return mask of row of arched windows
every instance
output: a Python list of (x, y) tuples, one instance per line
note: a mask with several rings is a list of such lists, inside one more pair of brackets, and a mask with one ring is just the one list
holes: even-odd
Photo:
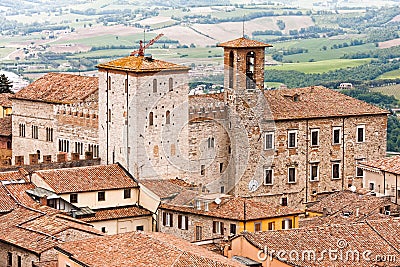
[[(157, 79), (153, 79), (153, 93), (157, 93), (158, 89), (158, 84)], [(173, 91), (174, 88), (173, 83), (173, 78), (171, 78), (173, 77), (169, 78), (169, 91)]]

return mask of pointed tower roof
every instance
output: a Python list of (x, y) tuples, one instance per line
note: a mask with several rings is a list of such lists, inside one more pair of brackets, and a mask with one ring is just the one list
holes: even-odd
[(259, 47), (272, 47), (272, 45), (254, 40), (250, 40), (250, 39), (243, 37), (241, 37), (230, 41), (224, 42), (217, 45), (219, 47), (236, 48), (240, 48)]
[(184, 66), (172, 63), (159, 60), (153, 59), (149, 57), (141, 56), (129, 56), (127, 57), (121, 58), (105, 63), (97, 65), (97, 68), (109, 69), (136, 72), (155, 72), (167, 70), (189, 70), (189, 68)]

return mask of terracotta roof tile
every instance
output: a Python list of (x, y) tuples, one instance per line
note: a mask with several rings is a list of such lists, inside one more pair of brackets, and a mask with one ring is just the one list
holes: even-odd
[(48, 73), (15, 94), (15, 98), (22, 99), (69, 104), (83, 101), (88, 97), (98, 91), (98, 77), (92, 77), (58, 73)]
[(390, 172), (396, 174), (400, 174), (400, 156), (394, 156), (390, 157), (387, 157), (369, 161), (365, 162), (359, 162), (358, 165), (362, 168), (363, 166), (368, 167), (376, 168), (383, 171), (388, 172)]
[(94, 210), (95, 214), (93, 217), (81, 218), (82, 221), (89, 222), (108, 220), (126, 218), (136, 217), (147, 216), (152, 216), (152, 213), (148, 210), (142, 207), (134, 206), (126, 206), (122, 207), (110, 208), (104, 209)]
[(195, 207), (173, 205), (165, 203), (160, 205), (161, 209), (171, 210), (180, 212), (196, 214), (220, 218), (243, 221), (244, 220), (255, 220), (259, 219), (270, 218), (303, 213), (302, 211), (293, 209), (286, 206), (272, 206), (268, 204), (240, 197), (230, 197), (230, 198), (223, 200), (221, 204), (217, 205), (214, 203), (209, 203), (209, 210), (199, 209), (193, 208)]
[[(375, 259), (375, 256), (395, 255), (395, 262), (390, 262), (388, 266), (398, 266), (400, 263), (400, 243), (397, 237), (400, 228), (400, 224), (399, 220), (391, 219), (386, 220), (368, 221), (357, 223), (336, 224), (329, 226), (321, 226), (286, 230), (270, 231), (251, 233), (245, 232), (243, 235), (250, 243), (260, 249), (267, 247), (270, 250), (287, 252), (285, 253), (298, 252), (301, 256), (304, 251), (311, 251), (316, 253), (315, 259), (308, 260), (308, 257), (286, 257), (288, 264), (296, 266), (330, 266), (367, 267), (371, 266), (371, 262), (361, 255), (366, 251), (371, 251), (370, 259)], [(323, 255), (323, 251), (338, 250), (338, 253), (343, 253), (343, 258), (339, 257), (334, 261), (329, 258), (328, 254)], [(346, 252), (349, 251), (359, 251), (359, 260), (346, 259)]]
[(25, 176), (23, 172), (25, 171), (22, 168), (21, 171), (16, 171), (0, 172), (0, 181), (14, 181), (25, 180), (25, 182), (27, 178)]
[(12, 123), (11, 116), (5, 116), (7, 117), (0, 118), (0, 136), (11, 136), (12, 134)]
[(330, 89), (320, 86), (291, 89), (265, 90), (264, 93), (267, 103), (268, 104), (274, 120), (285, 120), (310, 118), (329, 117), (339, 117), (359, 115), (384, 114), (389, 114), (389, 112), (380, 108)]
[(251, 40), (244, 37), (241, 37), (230, 41), (224, 42), (217, 45), (219, 47), (237, 48), (241, 48), (260, 47), (272, 47), (272, 45), (254, 40)]
[(307, 226), (338, 223), (362, 221), (368, 219), (377, 219), (390, 217), (387, 215), (381, 214), (381, 209), (389, 205), (392, 212), (396, 212), (398, 207), (396, 204), (392, 203), (389, 198), (383, 198), (369, 195), (365, 195), (345, 190), (347, 191), (343, 191), (332, 193), (332, 194), (322, 198), (315, 203), (310, 205), (306, 211), (324, 214), (322, 217), (315, 217), (312, 219), (304, 221), (306, 222), (301, 221), (301, 226)]
[(183, 70), (188, 72), (189, 68), (184, 66), (172, 63), (154, 59), (150, 59), (146, 57), (140, 56), (129, 56), (122, 58), (118, 59), (105, 63), (99, 64), (96, 68), (102, 69), (106, 69), (121, 70), (140, 73), (143, 72), (155, 72), (167, 70), (181, 71)]
[(82, 192), (104, 190), (128, 188), (138, 187), (138, 185), (126, 170), (118, 164), (113, 164), (109, 165), (104, 165), (81, 167), (69, 168), (50, 170), (43, 170), (35, 172), (38, 175), (53, 189), (56, 194), (76, 192)]
[(0, 92), (0, 106), (5, 107), (12, 107), (12, 102), (10, 98), (14, 96), (14, 94), (8, 93), (3, 93), (1, 94)]
[(171, 180), (159, 179), (144, 179), (139, 182), (158, 196), (163, 200), (172, 199), (185, 190), (186, 187), (184, 187), (175, 182), (171, 182)]
[(120, 234), (88, 239), (77, 242), (71, 242), (65, 243), (59, 246), (58, 250), (62, 252), (70, 254), (73, 259), (92, 267), (101, 267), (105, 266), (112, 267), (126, 266), (127, 267), (157, 266), (161, 267), (178, 266), (196, 266), (200, 267), (205, 266), (225, 267), (232, 266), (243, 266), (235, 262), (205, 249), (173, 236), (164, 233), (152, 232), (130, 232), (128, 233)]
[(36, 253), (41, 253), (53, 248), (54, 246), (63, 242), (60, 235), (63, 232), (69, 229), (74, 229), (97, 235), (103, 235), (91, 226), (87, 224), (60, 214), (60, 212), (47, 207), (42, 207), (36, 210), (18, 206), (12, 211), (4, 215), (0, 216), (0, 240), (4, 241)]
[(0, 214), (8, 212), (15, 208), (17, 205), (17, 204), (13, 198), (11, 197), (6, 189), (3, 185), (0, 185)]

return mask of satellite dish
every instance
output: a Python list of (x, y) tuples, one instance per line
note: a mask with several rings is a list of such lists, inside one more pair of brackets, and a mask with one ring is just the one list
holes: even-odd
[(221, 203), (221, 199), (219, 198), (217, 198), (213, 201), (218, 205)]
[(354, 192), (356, 191), (356, 186), (352, 185), (350, 188), (351, 191)]

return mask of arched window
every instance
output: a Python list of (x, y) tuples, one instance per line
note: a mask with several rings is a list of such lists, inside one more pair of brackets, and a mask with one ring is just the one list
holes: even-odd
[(171, 78), (173, 77), (169, 78), (169, 91), (173, 91), (173, 78)]
[(249, 89), (255, 89), (255, 84), (256, 86), (255, 79), (255, 54), (252, 50), (251, 52), (248, 52), (246, 56), (246, 88)]
[(168, 109), (166, 112), (166, 124), (170, 124), (170, 112)]
[(233, 51), (231, 51), (229, 55), (229, 88), (233, 88), (233, 76), (234, 78), (233, 72), (234, 56)]
[(149, 115), (149, 126), (152, 126), (154, 122), (153, 123), (153, 119), (154, 115), (153, 112), (150, 112)]
[(40, 160), (41, 154), (40, 150), (37, 150), (38, 160)]
[(156, 93), (157, 91), (157, 79), (153, 79), (153, 93)]

